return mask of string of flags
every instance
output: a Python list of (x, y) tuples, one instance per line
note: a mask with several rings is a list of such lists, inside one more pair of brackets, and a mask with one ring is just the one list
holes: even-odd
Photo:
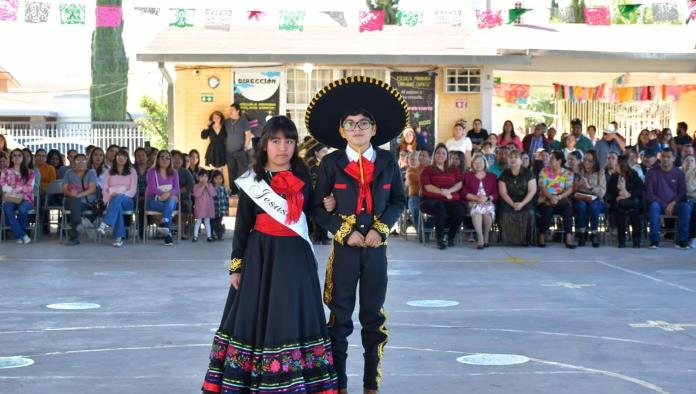
[[(572, 2), (568, 0), (550, 0), (550, 7), (524, 8), (522, 2), (516, 3), (515, 8), (501, 9), (482, 9), (470, 10), (471, 16), (461, 10), (398, 10), (396, 16), (396, 26), (413, 27), (426, 24), (453, 26), (468, 26), (470, 21), (475, 21), (478, 29), (491, 29), (506, 24), (555, 31), (551, 28), (523, 23), (523, 17), (536, 11), (549, 12), (549, 23), (582, 23), (594, 26), (603, 26), (615, 24), (685, 24), (696, 20), (696, 0), (688, 0), (642, 3), (627, 3), (621, 4), (585, 6), (585, 2)], [(228, 30), (241, 20), (252, 23), (274, 24), (269, 18), (277, 18), (277, 29), (303, 32), (308, 13), (300, 10), (282, 10), (278, 12), (269, 12), (262, 10), (235, 11), (227, 9), (165, 8), (136, 6), (131, 8), (140, 17), (167, 17), (165, 26), (176, 28), (200, 27), (217, 30)], [(95, 14), (87, 13), (87, 0), (64, 1), (56, 0), (0, 0), (0, 22), (24, 22), (30, 24), (58, 23), (62, 25), (85, 25), (94, 23), (98, 27), (119, 27), (123, 19), (123, 9), (118, 6), (97, 6)], [(359, 11), (357, 26), (360, 32), (382, 31), (385, 19), (384, 11)], [(357, 19), (348, 18), (344, 11), (319, 11), (339, 26), (346, 28)]]

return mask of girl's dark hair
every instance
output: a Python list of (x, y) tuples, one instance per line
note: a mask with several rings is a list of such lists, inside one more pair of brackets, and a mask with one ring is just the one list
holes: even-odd
[[(592, 149), (589, 149), (585, 154), (585, 156), (590, 155), (594, 158), (593, 159), (592, 173), (596, 173), (600, 171), (600, 167), (598, 158), (596, 150)], [(583, 168), (584, 170), (584, 165)]]
[(212, 172), (211, 170), (211, 174), (209, 178), (211, 180), (212, 180), (216, 177), (219, 176), (223, 177), (223, 186), (224, 184), (224, 176), (221, 171), (217, 170), (213, 170)]
[(198, 170), (200, 166), (200, 155), (199, 151), (195, 149), (191, 149), (189, 152), (189, 157), (190, 157), (194, 154), (197, 156), (198, 160), (196, 164), (195, 165), (191, 165), (191, 170), (195, 172), (198, 171)]
[(630, 167), (629, 163), (629, 159), (628, 155), (619, 155), (617, 162), (617, 171), (619, 175), (624, 177), (627, 180), (634, 176), (638, 176), (637, 175), (634, 170)]
[(103, 161), (102, 162), (97, 168), (93, 168), (98, 176), (101, 176), (104, 170), (105, 160), (105, 153), (103, 149), (99, 147), (95, 147), (90, 153), (89, 155), (88, 162), (88, 169), (93, 167), (93, 156), (95, 152), (100, 151), (104, 157)]
[(551, 152), (551, 156), (556, 159), (556, 160), (561, 162), (561, 167), (565, 167), (566, 161), (565, 156), (562, 151), (558, 150), (556, 150)]
[(12, 156), (15, 152), (19, 152), (22, 156), (22, 160), (20, 164), (20, 174), (23, 182), (27, 182), (29, 175), (29, 169), (25, 161), (24, 155), (22, 150), (18, 148), (14, 148), (9, 154), (9, 164), (8, 162), (9, 167), (14, 168), (14, 164), (12, 161)]
[(436, 152), (440, 149), (444, 149), (446, 153), (446, 158), (443, 167), (444, 171), (447, 172), (449, 171), (449, 151), (445, 144), (443, 143), (438, 143), (435, 147), (432, 154), (433, 158), (431, 168), (436, 171), (440, 171), (435, 163), (434, 157)]
[(291, 171), (303, 178), (309, 177), (309, 172), (306, 164), (298, 155), (299, 148), (298, 144), (299, 140), (298, 132), (294, 122), (285, 116), (275, 116), (267, 121), (263, 129), (260, 141), (254, 156), (253, 170), (256, 175), (255, 179), (258, 181), (262, 179), (266, 172), (265, 167), (268, 161), (268, 154), (266, 150), (270, 140), (280, 133), (287, 139), (294, 140), (296, 144), (290, 161)]
[(198, 170), (195, 175), (195, 180), (198, 181), (198, 179), (201, 175), (205, 175), (208, 177), (208, 181), (212, 179), (210, 171), (203, 169)]
[(511, 128), (511, 132), (510, 137), (511, 141), (513, 141), (516, 135), (515, 132), (515, 130), (513, 122), (510, 120), (506, 120), (503, 125), (501, 134), (504, 138), (505, 132), (505, 126), (508, 122), (510, 124)]
[(455, 168), (462, 174), (465, 172), (465, 156), (463, 152), (459, 151), (454, 151), (450, 153), (450, 154), (459, 158), (460, 162), (459, 166)]
[(0, 134), (0, 140), (2, 140), (3, 144), (3, 146), (1, 150), (0, 151), (7, 152), (9, 152), (9, 150), (7, 146), (7, 142), (5, 137), (3, 136), (5, 135)]
[(33, 170), (34, 168), (34, 159), (32, 151), (28, 148), (27, 148), (22, 149), (23, 154), (25, 152), (29, 154), (29, 159), (28, 163), (24, 163), (26, 164), (28, 169)]
[(157, 155), (156, 160), (153, 167), (154, 167), (156, 171), (160, 170), (159, 162), (161, 155), (166, 154), (170, 155), (170, 160), (166, 170), (167, 177), (171, 177), (173, 174), (173, 170), (171, 156), (172, 156), (170, 152), (166, 150), (161, 150), (157, 152)]
[[(126, 150), (120, 150), (115, 154), (114, 162), (109, 171), (110, 175), (121, 175), (125, 176), (130, 175), (131, 171), (131, 166), (130, 158)], [(118, 165), (115, 159), (119, 156), (126, 156), (126, 162), (124, 165), (122, 173), (119, 174), (118, 169)]]

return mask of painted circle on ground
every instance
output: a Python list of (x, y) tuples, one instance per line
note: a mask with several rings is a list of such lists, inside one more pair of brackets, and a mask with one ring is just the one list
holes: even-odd
[(458, 363), (473, 365), (497, 366), (514, 365), (528, 363), (529, 358), (525, 356), (510, 354), (487, 354), (483, 353), (481, 354), (476, 354), (460, 357), (456, 359)]
[(35, 363), (32, 359), (16, 356), (11, 357), (0, 357), (0, 369), (16, 368), (29, 366)]
[(696, 275), (696, 270), (682, 269), (662, 269), (664, 270), (660, 270), (656, 271), (657, 273), (667, 275)]
[(120, 277), (134, 275), (135, 273), (136, 272), (128, 271), (103, 271), (99, 272), (95, 272), (94, 275), (99, 276), (116, 277)]
[(413, 276), (418, 275), (422, 273), (421, 271), (411, 270), (405, 269), (401, 270), (399, 269), (395, 269), (393, 270), (388, 270), (388, 276)]
[(54, 304), (50, 304), (45, 307), (50, 309), (63, 310), (77, 310), (96, 309), (102, 307), (98, 304), (92, 303), (58, 303)]
[(417, 307), (436, 308), (447, 307), (459, 305), (459, 302), (450, 300), (414, 300), (406, 302), (408, 305)]

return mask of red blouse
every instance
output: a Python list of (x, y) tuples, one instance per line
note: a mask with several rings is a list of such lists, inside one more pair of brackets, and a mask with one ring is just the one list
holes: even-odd
[(436, 193), (432, 193), (426, 190), (425, 185), (432, 185), (439, 188), (447, 189), (452, 187), (457, 183), (461, 181), (461, 176), (455, 167), (451, 167), (446, 171), (440, 171), (434, 166), (429, 166), (424, 168), (420, 175), (421, 185), (421, 195), (424, 197), (437, 199), (445, 201), (455, 201), (460, 199), (460, 195), (459, 191), (452, 193), (452, 200), (447, 200), (443, 195)]
[(480, 180), (476, 177), (474, 172), (467, 172), (462, 176), (463, 184), (461, 191), (462, 201), (469, 202), (466, 198), (467, 194), (477, 195), (480, 181), (482, 182), (486, 195), (491, 197), (493, 201), (497, 200), (499, 195), (498, 190), (497, 179), (494, 173), (487, 172), (484, 179)]

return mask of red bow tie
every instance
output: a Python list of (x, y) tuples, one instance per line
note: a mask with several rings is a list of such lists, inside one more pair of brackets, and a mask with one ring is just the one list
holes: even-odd
[(361, 174), (360, 163), (357, 161), (351, 161), (345, 168), (346, 173), (356, 180), (358, 183), (358, 194), (356, 210), (356, 214), (360, 214), (364, 201), (366, 205), (366, 213), (372, 213), (373, 209), (373, 201), (371, 187), (374, 176), (374, 163), (360, 155), (359, 159), (362, 164), (362, 177)]
[(284, 195), (288, 206), (288, 211), (285, 223), (289, 225), (298, 221), (302, 212), (304, 197), (302, 190), (304, 186), (304, 182), (293, 174), (291, 171), (283, 171), (274, 175), (271, 181), (271, 187), (276, 193)]

